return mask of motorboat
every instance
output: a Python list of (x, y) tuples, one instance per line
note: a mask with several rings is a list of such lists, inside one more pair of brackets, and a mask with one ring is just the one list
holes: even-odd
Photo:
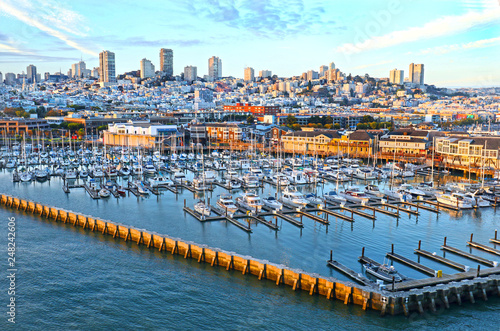
[(449, 194), (437, 194), (436, 197), (437, 201), (442, 204), (448, 206), (455, 207), (461, 209), (470, 209), (474, 206), (473, 205), (470, 199), (465, 197), (461, 194), (453, 193)]
[(215, 207), (221, 212), (224, 214), (226, 214), (231, 217), (237, 212), (238, 208), (235, 204), (233, 200), (231, 195), (225, 194), (221, 194), (223, 195), (220, 195)]
[(185, 174), (182, 172), (175, 172), (172, 176), (171, 178), (173, 182), (173, 183), (178, 184), (182, 184), (186, 182), (187, 180)]
[(275, 210), (280, 210), (283, 208), (283, 204), (276, 199), (276, 198), (272, 196), (268, 196), (268, 197), (262, 199), (264, 205), (269, 208)]
[(418, 196), (425, 196), (426, 194), (427, 193), (423, 191), (416, 188), (409, 184), (403, 184), (399, 187), (402, 189), (413, 195)]
[(366, 186), (364, 192), (368, 195), (373, 196), (379, 198), (384, 197), (385, 194), (379, 190), (378, 186), (370, 184)]
[(128, 166), (124, 166), (119, 170), (119, 174), (122, 176), (126, 177), (130, 175), (131, 173), (130, 168)]
[(154, 175), (156, 173), (156, 169), (154, 165), (152, 164), (146, 164), (143, 169), (145, 173), (145, 174), (150, 175)]
[(262, 202), (260, 197), (254, 192), (249, 192), (242, 194), (242, 196), (236, 198), (236, 204), (242, 208), (253, 212), (260, 212), (262, 208)]
[(34, 175), (36, 180), (40, 181), (44, 181), (48, 179), (48, 172), (41, 169), (36, 169)]
[(402, 282), (403, 278), (396, 270), (393, 266), (389, 266), (384, 264), (377, 266), (373, 264), (369, 263), (363, 265), (365, 272), (379, 279), (389, 283), (393, 282)]
[(337, 192), (332, 190), (324, 194), (324, 198), (328, 201), (332, 202), (343, 203), (347, 202), (346, 198), (337, 194)]
[(247, 174), (242, 178), (243, 182), (243, 186), (246, 188), (256, 188), (260, 186), (260, 182), (258, 178), (249, 174)]
[(29, 172), (25, 171), (25, 172), (20, 173), (19, 177), (22, 182), (28, 182), (32, 180), (32, 176)]
[(361, 191), (357, 188), (352, 187), (343, 192), (340, 192), (339, 195), (343, 196), (345, 199), (351, 202), (358, 203), (366, 203), (369, 201), (369, 197), (363, 192)]
[(241, 188), (241, 182), (237, 180), (233, 179), (228, 181), (228, 185), (229, 189), (237, 189)]
[(464, 197), (467, 198), (471, 199), (473, 202), (473, 206), (482, 207), (488, 207), (492, 204), (490, 202), (484, 199), (479, 195), (477, 195), (474, 193), (469, 192), (464, 194)]
[(261, 169), (256, 167), (251, 167), (250, 169), (250, 173), (251, 175), (257, 177), (260, 181), (264, 176), (264, 175)]
[(275, 173), (271, 178), (272, 183), (277, 186), (287, 186), (291, 183), (290, 182), (287, 176), (283, 174), (279, 173)]
[(204, 201), (203, 200), (199, 200), (194, 206), (194, 208), (195, 212), (196, 212), (202, 216), (210, 216), (211, 210), (210, 206)]
[(201, 176), (200, 177), (196, 177), (192, 180), (191, 185), (193, 189), (197, 191), (201, 191), (208, 190), (209, 188)]
[(173, 181), (168, 178), (163, 176), (161, 174), (159, 175), (148, 179), (150, 186), (154, 188), (162, 186), (169, 186), (173, 185)]
[(67, 179), (76, 179), (78, 176), (78, 171), (72, 169), (67, 171), (66, 170), (65, 177)]
[(305, 198), (303, 194), (292, 187), (288, 187), (283, 191), (282, 195), (281, 200), (283, 204), (295, 207), (302, 208), (309, 204), (309, 201)]
[(383, 191), (385, 195), (386, 195), (391, 198), (399, 200), (405, 202), (409, 202), (413, 199), (411, 194), (405, 190), (400, 188), (393, 188), (391, 189), (387, 189)]
[(302, 171), (294, 170), (287, 175), (287, 176), (291, 184), (297, 185), (301, 185), (309, 183), (308, 182), (306, 177)]
[(106, 198), (110, 197), (111, 193), (108, 189), (104, 188), (102, 188), (98, 193), (101, 198)]
[(304, 196), (305, 199), (308, 200), (309, 204), (316, 206), (319, 205), (324, 205), (324, 201), (315, 194), (313, 193), (309, 193)]
[(373, 171), (367, 168), (359, 168), (354, 171), (353, 172), (353, 176), (358, 179), (369, 180), (373, 180), (378, 178), (377, 174)]
[(233, 179), (237, 179), (239, 178), (239, 174), (235, 171), (233, 170), (229, 170), (224, 174), (224, 178), (229, 180)]

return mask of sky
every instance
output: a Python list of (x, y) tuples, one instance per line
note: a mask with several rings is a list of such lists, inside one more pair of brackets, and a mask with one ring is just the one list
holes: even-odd
[(218, 56), (222, 59), (223, 76), (243, 77), (244, 68), (249, 66), (258, 71), (266, 68), (281, 77), (289, 77), (334, 62), (337, 68), (348, 74), (388, 77), (389, 71), (396, 68), (404, 71), (406, 77), (410, 63), (423, 63), (425, 67), (425, 83), (443, 87), (473, 86), (478, 87), (500, 86), (500, 0), (204, 0), (146, 0), (142, 1), (86, 0), (61, 1), (55, 0), (0, 0), (0, 72), (22, 73), (29, 64), (35, 64), (39, 73), (60, 71), (67, 72), (71, 64), (83, 59), (89, 68), (98, 67), (98, 52), (108, 49), (116, 54), (116, 74), (139, 69), (140, 59), (147, 58), (159, 69), (159, 48), (172, 48), (174, 53), (174, 74), (180, 74), (187, 65), (197, 66), (199, 77), (208, 73), (208, 57)]

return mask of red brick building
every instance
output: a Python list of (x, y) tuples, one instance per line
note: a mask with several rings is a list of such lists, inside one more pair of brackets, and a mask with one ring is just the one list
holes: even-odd
[(235, 105), (224, 105), (224, 112), (245, 112), (252, 113), (253, 116), (275, 115), (280, 113), (280, 106), (253, 106), (249, 103), (238, 103)]

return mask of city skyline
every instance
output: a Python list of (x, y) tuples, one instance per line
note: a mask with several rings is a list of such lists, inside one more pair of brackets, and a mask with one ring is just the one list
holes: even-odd
[[(500, 69), (494, 65), (500, 49), (500, 6), (497, 0), (446, 2), (435, 3), (425, 0), (417, 4), (392, 1), (382, 4), (360, 1), (350, 4), (317, 1), (313, 3), (299, 1), (280, 6), (272, 1), (265, 4), (229, 3), (216, 1), (209, 7), (200, 2), (161, 5), (156, 3), (142, 4), (132, 12), (131, 3), (124, 3), (119, 15), (111, 17), (93, 11), (98, 5), (105, 13), (113, 4), (90, 2), (84, 6), (77, 3), (45, 1), (25, 1), (19, 4), (6, 0), (0, 0), (2, 18), (0, 40), (0, 70), (4, 75), (9, 72), (20, 73), (30, 64), (35, 64), (39, 73), (65, 71), (82, 58), (90, 69), (99, 66), (98, 52), (109, 50), (116, 54), (116, 74), (139, 69), (140, 59), (149, 58), (156, 68), (160, 68), (158, 53), (161, 48), (172, 49), (175, 54), (173, 74), (178, 76), (187, 65), (200, 68), (198, 76), (208, 75), (206, 60), (215, 54), (224, 61), (223, 76), (243, 77), (243, 68), (252, 67), (257, 72), (266, 68), (281, 77), (288, 77), (314, 70), (333, 61), (345, 74), (387, 77), (393, 68), (408, 68), (408, 63), (426, 63), (425, 83), (441, 86), (487, 86), (500, 85)], [(139, 13), (148, 11), (147, 19)], [(131, 26), (129, 18), (138, 19)], [(151, 11), (154, 6), (162, 10)]]

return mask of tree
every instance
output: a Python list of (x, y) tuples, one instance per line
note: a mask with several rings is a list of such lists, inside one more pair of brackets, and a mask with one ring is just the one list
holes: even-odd
[(255, 119), (253, 115), (249, 115), (246, 119), (247, 123), (249, 124), (253, 124), (255, 120)]
[(71, 131), (75, 131), (83, 127), (83, 125), (79, 123), (69, 123), (67, 128)]
[(301, 126), (298, 124), (294, 124), (290, 127), (295, 131), (297, 131), (301, 130)]
[(335, 123), (333, 126), (333, 128), (339, 130), (337, 129), (341, 129), (341, 125), (339, 123)]
[(77, 133), (80, 138), (84, 136), (85, 134), (85, 130), (84, 128), (80, 128)]
[(285, 121), (285, 123), (287, 126), (291, 126), (297, 123), (297, 119), (292, 115), (288, 115)]
[(373, 117), (369, 115), (364, 115), (361, 120), (361, 123), (368, 123), (373, 122), (375, 121)]
[(307, 87), (308, 91), (311, 91), (312, 89), (312, 82), (310, 81), (308, 81), (308, 86)]

